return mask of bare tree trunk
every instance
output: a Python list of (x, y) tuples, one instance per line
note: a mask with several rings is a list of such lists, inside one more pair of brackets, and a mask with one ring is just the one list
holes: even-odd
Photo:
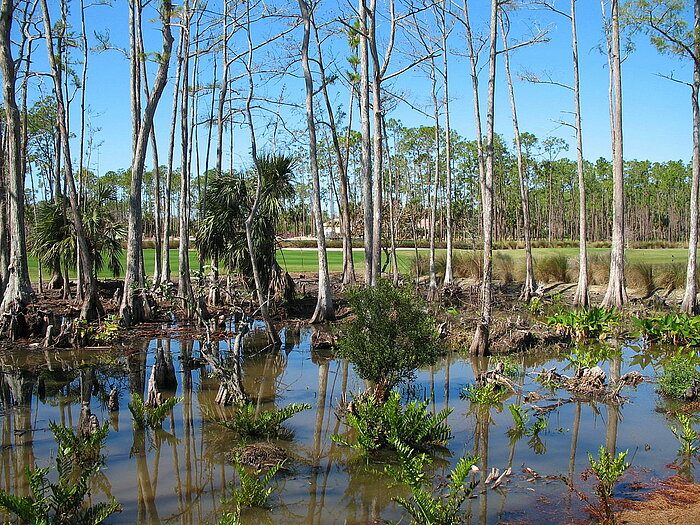
[(3, 294), (9, 278), (9, 261), (10, 257), (9, 248), (9, 233), (8, 214), (7, 175), (9, 173), (6, 161), (9, 156), (9, 149), (8, 136), (4, 131), (4, 127), (5, 121), (0, 126), (0, 226), (0, 296)]
[(180, 107), (181, 133), (181, 177), (179, 207), (179, 233), (178, 268), (179, 277), (178, 286), (178, 295), (182, 298), (185, 314), (188, 318), (194, 305), (194, 298), (190, 276), (189, 252), (190, 192), (190, 139), (189, 130), (190, 126), (188, 105), (189, 99), (189, 77), (190, 27), (191, 13), (188, 1), (186, 0), (183, 5), (182, 20), (183, 42), (182, 57), (182, 81), (180, 93), (181, 98)]
[(371, 153), (371, 141), (369, 107), (369, 64), (367, 14), (365, 0), (359, 0), (360, 38), (360, 94), (359, 101), (361, 125), (361, 176), (364, 229), (365, 271), (365, 285), (370, 286), (373, 281), (373, 215)]
[(0, 72), (2, 72), (3, 97), (6, 121), (7, 160), (6, 169), (8, 183), (10, 249), (9, 253), (8, 276), (0, 309), (0, 313), (15, 312), (34, 300), (35, 296), (31, 285), (27, 262), (24, 213), (24, 183), (22, 166), (20, 133), (21, 129), (20, 116), (16, 101), (15, 85), (16, 81), (16, 70), (11, 51), (11, 29), (14, 6), (12, 0), (2, 0), (0, 16)]
[(394, 209), (395, 205), (395, 196), (397, 192), (396, 183), (396, 178), (390, 156), (387, 137), (386, 122), (382, 119), (383, 132), (385, 139), (384, 141), (385, 145), (390, 188), (389, 191), (389, 201), (390, 253), (392, 265), (392, 283), (398, 286), (400, 278), (398, 266), (396, 239), (396, 230), (395, 213)]
[[(333, 109), (327, 89), (327, 82), (323, 81), (321, 86), (331, 131), (331, 136), (340, 178), (340, 201), (341, 229), (343, 244), (343, 266), (342, 285), (355, 285), (355, 278), (354, 262), (352, 255), (352, 240), (349, 209), (347, 163), (343, 158)], [(317, 48), (317, 62), (322, 80), (326, 78), (322, 50), (317, 28), (312, 12), (311, 17)], [(351, 85), (348, 124), (348, 130), (352, 123), (352, 118), (354, 87)]]
[[(161, 279), (160, 283), (169, 287), (171, 276), (170, 251), (170, 238), (172, 177), (173, 171), (173, 164), (176, 124), (177, 120), (179, 95), (178, 88), (180, 81), (182, 66), (181, 60), (178, 57), (174, 82), (172, 106), (169, 137), (167, 167), (165, 185), (165, 194), (163, 214), (163, 225), (162, 230), (163, 234), (162, 257)], [(177, 56), (182, 57), (183, 37), (182, 29), (179, 34)]]
[(450, 285), (453, 281), (453, 238), (452, 213), (452, 175), (451, 164), (452, 160), (451, 141), (450, 114), (450, 107), (448, 73), (448, 53), (447, 42), (448, 34), (446, 25), (447, 13), (446, 2), (443, 0), (441, 18), (441, 29), (443, 57), (443, 68), (444, 88), (445, 134), (446, 194), (446, 254), (445, 271), (443, 281), (443, 285)]
[(606, 294), (601, 304), (605, 307), (618, 307), (624, 305), (628, 299), (625, 286), (624, 267), (625, 223), (624, 180), (622, 116), (621, 63), (619, 25), (618, 0), (611, 0), (611, 54), (610, 61), (612, 68), (613, 100), (612, 128), (613, 142), (613, 225), (610, 275)]
[(500, 24), (504, 48), (503, 54), (505, 75), (509, 93), (512, 115), (517, 161), (519, 186), (521, 201), (521, 208), (523, 220), (523, 235), (525, 243), (526, 265), (526, 275), (521, 292), (520, 299), (527, 302), (534, 296), (537, 288), (535, 277), (532, 250), (529, 204), (529, 194), (526, 168), (523, 156), (519, 128), (513, 84), (511, 76), (506, 28), (502, 16)]
[(429, 238), (430, 247), (429, 252), (429, 281), (428, 300), (433, 301), (437, 299), (438, 295), (438, 289), (436, 272), (435, 251), (435, 228), (439, 185), (440, 171), (440, 146), (439, 113), (437, 95), (437, 82), (435, 65), (433, 60), (431, 60), (431, 69), (430, 73), (431, 83), (431, 91), (433, 104), (434, 118), (434, 138), (435, 158), (433, 175), (434, 179), (433, 183), (432, 202), (429, 198), (430, 206), (430, 215)]
[(321, 323), (335, 318), (327, 259), (326, 244), (320, 197), (320, 185), (317, 154), (316, 123), (314, 115), (313, 98), (314, 91), (309, 60), (309, 43), (311, 27), (311, 18), (310, 7), (306, 0), (298, 0), (304, 27), (304, 34), (302, 44), (302, 63), (306, 92), (306, 107), (307, 125), (309, 137), (309, 151), (312, 182), (312, 197), (313, 211), (317, 233), (317, 244), (319, 265), (318, 270), (318, 291), (316, 308), (311, 318), (310, 323)]
[(483, 271), (481, 289), (481, 314), (470, 349), (471, 355), (487, 355), (489, 347), (489, 333), (491, 321), (492, 297), (492, 249), (493, 227), (493, 192), (494, 170), (494, 128), (496, 57), (497, 24), (498, 14), (498, 0), (492, 0), (491, 5), (488, 90), (487, 103), (486, 156), (484, 182), (482, 188), (483, 244)]
[[(691, 101), (693, 116), (693, 150), (690, 207), (689, 253), (688, 260), (685, 291), (681, 306), (681, 311), (690, 314), (698, 314), (697, 289), (697, 259), (698, 237), (698, 195), (700, 183), (700, 59), (700, 43), (696, 35), (694, 42), (694, 51), (693, 64), (694, 68)], [(700, 27), (700, 2), (696, 0), (694, 4), (694, 12), (695, 28)]]
[(96, 280), (92, 270), (92, 257), (84, 230), (78, 196), (73, 173), (66, 111), (61, 84), (62, 76), (61, 71), (54, 54), (52, 39), (52, 28), (46, 0), (41, 0), (46, 43), (49, 63), (54, 84), (54, 93), (56, 100), (57, 119), (62, 145), (64, 160), (64, 170), (70, 205), (72, 210), (75, 232), (79, 248), (79, 262), (83, 282), (78, 282), (78, 287), (83, 289), (83, 303), (81, 309), (80, 318), (84, 320), (91, 320), (97, 318), (102, 312), (102, 308), (99, 302)]
[[(147, 319), (149, 312), (147, 301), (143, 294), (143, 274), (140, 270), (142, 266), (142, 203), (141, 194), (143, 173), (148, 140), (156, 108), (166, 84), (173, 39), (170, 26), (172, 12), (170, 0), (163, 0), (160, 7), (160, 14), (162, 26), (162, 50), (159, 55), (159, 64), (152, 90), (143, 115), (136, 113), (132, 114), (135, 132), (132, 165), (132, 175), (129, 200), (129, 208), (126, 267), (123, 298), (120, 307), (120, 314), (127, 325), (132, 325)], [(138, 67), (131, 71), (137, 76), (132, 78), (132, 84), (138, 84)], [(137, 61), (140, 59), (133, 53), (136, 49), (133, 45), (131, 59)], [(139, 90), (132, 87), (132, 96), (139, 97)], [(137, 17), (132, 13), (130, 21), (132, 25), (136, 23)]]
[(254, 91), (253, 70), (253, 47), (250, 23), (250, 11), (247, 11), (247, 27), (248, 55), (246, 65), (246, 69), (248, 80), (248, 93), (245, 108), (251, 139), (251, 153), (255, 166), (257, 183), (254, 200), (245, 222), (246, 238), (260, 311), (266, 327), (266, 331), (269, 343), (277, 345), (282, 342), (273, 323), (269, 312), (268, 301), (263, 294), (262, 281), (259, 270), (256, 250), (253, 237), (253, 222), (257, 214), (261, 198), (262, 186), (262, 179), (257, 148), (256, 134), (252, 114), (252, 104)]
[(579, 272), (576, 291), (574, 298), (574, 306), (585, 308), (589, 306), (588, 274), (587, 244), (586, 186), (585, 181), (580, 100), (580, 88), (577, 33), (575, 4), (577, 0), (571, 0), (571, 18), (574, 88), (576, 138), (577, 146), (577, 164), (579, 195)]
[(377, 47), (376, 14), (376, 0), (371, 0), (369, 13), (370, 19), (369, 38), (370, 53), (372, 61), (373, 80), (372, 85), (373, 135), (372, 168), (372, 260), (371, 284), (373, 287), (381, 276), (381, 241), (382, 219), (382, 180), (383, 148), (382, 117), (383, 113), (381, 95), (382, 70), (380, 66)]

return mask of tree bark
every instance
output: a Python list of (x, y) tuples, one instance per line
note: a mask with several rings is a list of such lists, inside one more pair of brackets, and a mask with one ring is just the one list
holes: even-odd
[(302, 64), (304, 75), (306, 94), (305, 102), (306, 108), (307, 125), (309, 137), (309, 152), (312, 183), (312, 197), (313, 211), (317, 232), (317, 244), (319, 265), (318, 270), (318, 291), (316, 307), (310, 321), (312, 323), (321, 323), (335, 318), (327, 259), (326, 244), (320, 197), (320, 185), (318, 165), (316, 131), (316, 123), (314, 115), (313, 96), (314, 92), (312, 75), (309, 63), (309, 45), (311, 26), (311, 18), (310, 7), (306, 0), (298, 0), (303, 22), (304, 30), (302, 45)]
[(443, 279), (443, 286), (451, 285), (453, 281), (453, 237), (452, 214), (452, 159), (451, 138), (450, 115), (449, 83), (448, 80), (448, 55), (447, 40), (448, 34), (446, 24), (447, 13), (446, 2), (443, 0), (441, 18), (441, 30), (443, 54), (444, 101), (445, 121), (445, 158), (446, 198), (446, 254), (445, 271)]
[(493, 228), (493, 206), (494, 156), (494, 128), (496, 57), (497, 24), (498, 14), (498, 0), (491, 0), (491, 10), (489, 50), (489, 69), (487, 103), (486, 153), (484, 181), (482, 188), (483, 245), (483, 271), (481, 289), (481, 313), (470, 349), (472, 355), (487, 355), (489, 348), (489, 333), (491, 321), (492, 297), (492, 250)]
[(376, 0), (371, 0), (369, 14), (370, 20), (369, 35), (370, 33), (369, 43), (373, 74), (372, 91), (373, 128), (372, 153), (372, 260), (371, 285), (375, 286), (381, 275), (381, 241), (382, 219), (382, 186), (383, 144), (382, 121), (383, 112), (381, 96), (382, 70), (380, 66), (377, 45), (376, 16)]
[(500, 25), (504, 48), (503, 52), (504, 62), (504, 68), (509, 94), (514, 132), (521, 206), (523, 224), (523, 235), (525, 244), (526, 266), (526, 275), (521, 292), (520, 299), (527, 302), (534, 296), (537, 288), (533, 263), (530, 220), (528, 181), (525, 162), (523, 157), (515, 97), (510, 68), (507, 35), (505, 24), (501, 18)]
[(580, 99), (580, 87), (577, 30), (575, 5), (577, 0), (571, 0), (572, 62), (573, 60), (575, 117), (577, 155), (577, 166), (579, 197), (579, 272), (576, 291), (574, 297), (574, 306), (585, 308), (589, 306), (588, 274), (587, 244), (588, 234), (586, 208), (587, 207), (582, 135), (582, 131)]
[(607, 290), (602, 303), (603, 307), (618, 307), (624, 305), (628, 299), (625, 286), (624, 265), (625, 225), (624, 179), (622, 117), (621, 63), (620, 46), (618, 0), (611, 0), (611, 55), (610, 59), (612, 75), (612, 88), (613, 99), (611, 119), (613, 143), (613, 225), (610, 275)]
[[(126, 266), (123, 295), (120, 312), (125, 324), (132, 325), (146, 320), (149, 313), (148, 305), (142, 289), (144, 285), (143, 274), (140, 270), (142, 258), (142, 181), (148, 140), (156, 108), (166, 84), (173, 39), (170, 26), (171, 10), (171, 0), (163, 0), (160, 9), (160, 15), (162, 27), (162, 48), (160, 55), (159, 64), (152, 90), (143, 114), (137, 113), (132, 114), (136, 135), (133, 142), (132, 175), (130, 190)], [(132, 84), (138, 84), (138, 67), (131, 71), (136, 77), (132, 78)], [(133, 53), (135, 46), (133, 47), (131, 60), (136, 61), (140, 59)], [(130, 22), (134, 31), (135, 18), (132, 13)], [(132, 96), (139, 97), (139, 90), (132, 89)]]
[(373, 214), (371, 154), (370, 112), (369, 93), (369, 65), (367, 11), (365, 0), (359, 0), (359, 6), (360, 32), (359, 36), (360, 60), (360, 95), (359, 99), (361, 126), (361, 177), (364, 231), (365, 269), (365, 285), (370, 286), (373, 281), (373, 249), (374, 245), (373, 236)]

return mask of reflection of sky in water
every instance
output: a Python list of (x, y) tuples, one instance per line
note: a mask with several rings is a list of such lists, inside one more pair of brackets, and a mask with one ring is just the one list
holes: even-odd
[[(178, 380), (176, 395), (184, 398), (158, 433), (134, 433), (128, 406), (130, 383), (144, 393), (157, 345), (167, 347), (168, 341), (152, 341), (127, 348), (125, 356), (102, 351), (0, 354), (5, 384), (20, 377), (13, 369), (40, 370), (47, 379), (47, 358), (55, 373), (73, 381), (67, 385), (47, 380), (41, 390), (43, 401), (38, 401), (36, 384), (30, 409), (0, 407), (2, 435), (0, 454), (0, 487), (13, 492), (27, 490), (21, 475), (25, 464), (50, 465), (56, 448), (48, 427), (49, 420), (76, 426), (80, 411), (80, 374), (93, 369), (103, 392), (92, 391), (91, 407), (101, 420), (111, 417), (104, 404), (104, 396), (113, 386), (120, 390), (121, 411), (113, 417), (106, 448), (107, 466), (95, 487), (97, 501), (107, 492), (123, 504), (124, 510), (111, 523), (207, 523), (220, 517), (222, 487), (235, 477), (224, 456), (235, 444), (233, 434), (211, 421), (227, 416), (232, 410), (212, 404), (219, 382), (205, 367), (192, 370), (188, 391), (182, 356), (199, 356), (199, 344), (174, 339), (169, 342)], [(468, 502), (473, 521), (483, 523), (522, 519), (538, 523), (561, 523), (572, 517), (583, 518), (582, 505), (559, 479), (527, 482), (521, 468), (529, 467), (543, 476), (572, 475), (575, 483), (584, 487), (579, 474), (588, 467), (587, 451), (595, 453), (602, 444), (614, 445), (617, 451), (628, 450), (633, 469), (626, 480), (646, 480), (665, 477), (673, 473), (664, 467), (675, 460), (679, 444), (669, 429), (668, 417), (654, 409), (663, 402), (649, 383), (621, 392), (633, 401), (613, 410), (601, 404), (565, 403), (549, 415), (549, 427), (540, 434), (546, 453), (535, 454), (526, 435), (513, 444), (505, 432), (514, 424), (507, 405), (519, 401), (517, 396), (510, 397), (501, 408), (475, 412), (459, 395), (462, 388), (473, 380), (474, 368), (484, 369), (485, 363), (452, 355), (431, 370), (420, 370), (415, 384), (401, 390), (430, 398), (429, 408), (436, 412), (447, 406), (454, 409), (449, 418), (454, 437), (447, 449), (436, 453), (433, 471), (444, 476), (460, 457), (477, 452), (488, 459), (488, 467), (514, 469), (509, 482)], [(344, 430), (333, 411), (344, 391), (358, 392), (364, 385), (344, 363), (308, 349), (311, 329), (303, 327), (297, 337), (290, 329), (284, 334), (287, 342), (279, 351), (265, 350), (262, 334), (254, 332), (244, 348), (244, 386), (252, 402), (263, 408), (307, 401), (314, 407), (286, 423), (296, 436), (293, 442), (279, 442), (298, 458), (276, 481), (279, 491), (272, 497), (273, 510), (245, 513), (243, 523), (362, 523), (375, 518), (399, 520), (401, 514), (390, 498), (402, 493), (400, 488), (387, 489), (388, 480), (371, 472), (355, 454), (332, 443), (328, 436)], [(633, 356), (641, 352), (635, 347), (625, 347), (620, 373), (633, 369), (653, 377), (653, 366), (630, 365)], [(567, 363), (528, 356), (524, 362), (528, 372), (557, 366), (560, 372)], [(560, 390), (551, 397), (534, 402), (541, 407), (571, 396)], [(525, 375), (524, 391), (545, 391)], [(576, 417), (580, 417), (576, 447), (572, 449)], [(233, 343), (221, 342), (222, 357)], [(33, 382), (25, 376), (25, 388)], [(522, 355), (511, 358), (522, 363)], [(611, 364), (602, 365), (609, 374)]]

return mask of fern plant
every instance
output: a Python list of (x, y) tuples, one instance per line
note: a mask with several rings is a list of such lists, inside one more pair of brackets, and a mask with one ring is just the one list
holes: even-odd
[(234, 431), (241, 437), (263, 438), (267, 439), (279, 437), (286, 433), (282, 423), (298, 413), (312, 408), (311, 404), (301, 403), (293, 403), (281, 409), (274, 409), (260, 412), (256, 414), (256, 407), (251, 404), (247, 403), (242, 405), (233, 420), (219, 422), (221, 425)]
[(162, 427), (162, 423), (166, 417), (178, 402), (182, 401), (182, 398), (175, 397), (167, 398), (159, 407), (147, 407), (139, 394), (135, 393), (132, 396), (132, 402), (127, 405), (132, 415), (135, 424), (137, 428), (142, 429), (149, 428), (154, 429), (158, 429)]
[(451, 429), (446, 420), (452, 410), (445, 409), (434, 415), (426, 410), (429, 401), (418, 402), (412, 401), (403, 406), (399, 392), (392, 391), (384, 403), (377, 400), (375, 396), (369, 395), (355, 398), (352, 404), (352, 410), (345, 416), (345, 423), (354, 430), (356, 437), (352, 442), (340, 436), (331, 436), (331, 439), (338, 443), (368, 452), (384, 448), (393, 448), (393, 443), (400, 442), (412, 448), (423, 449), (433, 446), (445, 445), (451, 436)]
[(49, 422), (49, 427), (56, 441), (60, 454), (67, 458), (70, 458), (78, 467), (86, 467), (92, 464), (104, 464), (104, 457), (100, 452), (109, 431), (109, 422), (105, 421), (103, 425), (98, 427), (95, 432), (87, 435), (76, 434), (73, 429), (53, 422)]
[(283, 467), (285, 460), (280, 461), (270, 467), (263, 475), (263, 469), (255, 469), (251, 472), (238, 460), (234, 460), (234, 465), (238, 474), (239, 482), (238, 487), (232, 482), (228, 483), (231, 491), (231, 496), (221, 502), (228, 504), (234, 504), (239, 514), (242, 508), (260, 507), (266, 508), (268, 500), (274, 489), (268, 486), (279, 470)]
[(75, 451), (61, 445), (59, 439), (65, 439), (65, 432), (57, 441), (59, 446), (56, 461), (57, 481), (53, 483), (49, 480), (49, 468), (24, 469), (30, 491), (29, 495), (19, 497), (0, 490), (0, 508), (17, 517), (20, 522), (33, 525), (98, 525), (114, 513), (122, 509), (113, 497), (109, 503), (99, 503), (87, 506), (85, 499), (90, 497), (89, 480), (92, 475), (100, 470), (98, 462), (85, 464), (75, 460)]
[(468, 478), (477, 462), (477, 457), (462, 458), (448, 476), (449, 481), (443, 491), (436, 491), (433, 485), (433, 481), (424, 473), (424, 467), (432, 461), (428, 455), (417, 451), (398, 440), (392, 440), (392, 447), (397, 451), (399, 460), (399, 469), (389, 465), (385, 466), (385, 472), (397, 482), (407, 484), (410, 488), (412, 496), (410, 499), (401, 497), (394, 498), (396, 502), (407, 511), (411, 518), (411, 524), (418, 525), (455, 525), (465, 522), (460, 508), (464, 502), (472, 493), (479, 480), (468, 482)]

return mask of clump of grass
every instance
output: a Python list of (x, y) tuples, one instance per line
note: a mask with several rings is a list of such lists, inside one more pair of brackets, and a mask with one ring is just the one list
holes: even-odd
[(453, 260), (453, 272), (455, 277), (460, 277), (477, 279), (481, 278), (483, 271), (483, 253), (478, 250), (471, 250), (456, 254)]
[(535, 270), (540, 281), (549, 282), (569, 282), (569, 261), (567, 257), (563, 255), (552, 255), (535, 259)]
[(669, 293), (677, 289), (685, 287), (686, 279), (686, 271), (687, 269), (685, 265), (681, 263), (672, 263), (668, 264), (662, 265), (658, 273), (658, 283), (660, 287), (664, 288), (667, 293)]
[(628, 266), (626, 274), (627, 282), (629, 286), (642, 291), (645, 296), (651, 296), (657, 288), (653, 273), (653, 266), (645, 262), (636, 262)]
[(512, 282), (515, 278), (515, 266), (512, 257), (508, 254), (500, 252), (496, 252), (494, 255), (494, 274), (504, 282), (507, 283)]
[(235, 416), (232, 420), (218, 422), (223, 426), (235, 432), (241, 437), (263, 438), (267, 439), (287, 436), (290, 432), (286, 432), (282, 424), (286, 420), (301, 412), (312, 408), (311, 404), (301, 403), (293, 403), (281, 409), (274, 408), (270, 410), (262, 411), (256, 413), (256, 407), (251, 404), (243, 404), (239, 409)]
[(502, 387), (495, 383), (487, 383), (481, 386), (476, 384), (467, 385), (460, 394), (460, 397), (466, 398), (474, 404), (488, 406), (495, 406), (500, 404), (505, 396), (506, 393)]
[(417, 255), (414, 254), (410, 259), (409, 268), (410, 274), (414, 277), (418, 277), (427, 275), (429, 270), (429, 259), (427, 254), (422, 252)]
[(590, 284), (599, 285), (605, 284), (609, 281), (610, 265), (610, 253), (606, 254), (595, 254), (590, 257), (588, 263), (589, 278)]
[(694, 353), (678, 353), (669, 360), (663, 367), (662, 375), (659, 379), (659, 388), (662, 393), (668, 396), (683, 399), (688, 388), (693, 386), (696, 382), (700, 381), (700, 372), (697, 371), (696, 365), (698, 360)]

